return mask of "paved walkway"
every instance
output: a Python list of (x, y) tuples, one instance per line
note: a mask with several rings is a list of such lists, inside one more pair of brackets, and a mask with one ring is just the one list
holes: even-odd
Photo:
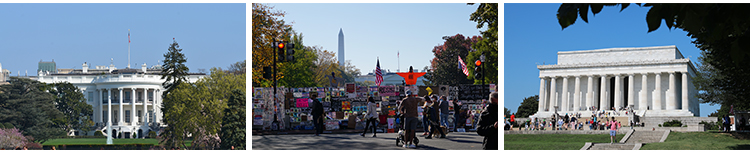
[(474, 132), (457, 133), (455, 132), (447, 134), (447, 138), (440, 138), (426, 139), (419, 133), (417, 133), (420, 142), (416, 149), (409, 149), (396, 146), (397, 133), (378, 133), (376, 137), (371, 137), (372, 133), (368, 133), (366, 137), (362, 137), (358, 134), (354, 133), (332, 134), (323, 134), (320, 136), (314, 136), (310, 134), (266, 135), (253, 135), (251, 142), (252, 144), (251, 148), (255, 150), (481, 150), (483, 137), (478, 135)]

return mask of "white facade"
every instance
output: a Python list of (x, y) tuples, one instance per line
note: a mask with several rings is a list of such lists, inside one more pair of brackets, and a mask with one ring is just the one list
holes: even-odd
[[(105, 125), (109, 125), (117, 132), (130, 133), (122, 137), (132, 136), (132, 132), (138, 133), (138, 137), (142, 137), (152, 130), (159, 130), (150, 128), (164, 126), (161, 121), (163, 115), (160, 109), (162, 105), (161, 95), (165, 89), (161, 85), (165, 80), (161, 78), (161, 69), (147, 69), (145, 64), (139, 69), (116, 69), (113, 64), (109, 67), (97, 66), (98, 69), (88, 69), (88, 65), (85, 62), (82, 69), (77, 69), (65, 74), (58, 73), (52, 74), (48, 74), (40, 73), (37, 79), (41, 82), (47, 83), (68, 82), (79, 88), (83, 93), (87, 103), (94, 107), (93, 120), (98, 126), (97, 130), (106, 130)], [(205, 74), (197, 74), (191, 73), (188, 77), (188, 82), (194, 82), (205, 76)]]
[[(658, 47), (628, 48), (615, 48), (592, 50), (558, 52), (558, 63), (554, 65), (538, 65), (537, 67), (540, 71), (540, 99), (537, 117), (548, 117), (555, 113), (563, 114), (580, 113), (585, 116), (589, 116), (595, 111), (612, 111), (613, 107), (617, 109), (631, 107), (639, 116), (699, 116), (699, 103), (696, 97), (697, 91), (692, 83), (696, 70), (689, 59), (683, 57), (675, 46), (660, 46)], [(625, 115), (624, 111), (620, 111), (620, 115)]]

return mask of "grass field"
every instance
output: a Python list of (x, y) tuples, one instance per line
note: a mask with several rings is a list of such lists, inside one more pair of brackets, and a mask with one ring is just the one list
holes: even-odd
[(750, 140), (744, 139), (745, 140), (735, 138), (729, 134), (725, 133), (705, 132), (688, 132), (684, 133), (678, 132), (671, 132), (665, 142), (659, 143), (652, 143), (643, 145), (642, 150), (750, 150)]
[[(607, 134), (504, 134), (504, 149), (507, 150), (577, 150), (581, 148), (585, 145), (585, 142), (604, 143), (610, 142), (610, 136)], [(624, 134), (618, 134), (615, 138), (615, 142), (617, 142), (624, 137)]]
[[(77, 144), (106, 144), (106, 138), (78, 138), (74, 139), (70, 138), (72, 139), (51, 139), (45, 142), (43, 145), (48, 145)], [(113, 139), (113, 144), (151, 144), (158, 145), (159, 141), (158, 139)], [(187, 146), (191, 146), (190, 145), (192, 141), (190, 140), (186, 140), (185, 142)]]

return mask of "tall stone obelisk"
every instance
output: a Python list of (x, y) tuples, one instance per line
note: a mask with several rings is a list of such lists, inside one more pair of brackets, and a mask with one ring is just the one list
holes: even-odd
[(344, 37), (342, 29), (340, 29), (340, 31), (338, 35), (338, 59), (339, 65), (343, 67), (345, 63), (345, 58), (344, 41)]

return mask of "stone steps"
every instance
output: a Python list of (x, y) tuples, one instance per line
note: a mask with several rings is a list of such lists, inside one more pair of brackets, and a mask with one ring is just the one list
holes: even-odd
[(626, 142), (627, 143), (649, 143), (660, 142), (663, 136), (665, 131), (635, 131), (632, 135)]
[(635, 148), (636, 144), (628, 144), (616, 143), (612, 144), (606, 143), (595, 143), (597, 144), (592, 144), (591, 148), (588, 149), (591, 150), (632, 150)]

